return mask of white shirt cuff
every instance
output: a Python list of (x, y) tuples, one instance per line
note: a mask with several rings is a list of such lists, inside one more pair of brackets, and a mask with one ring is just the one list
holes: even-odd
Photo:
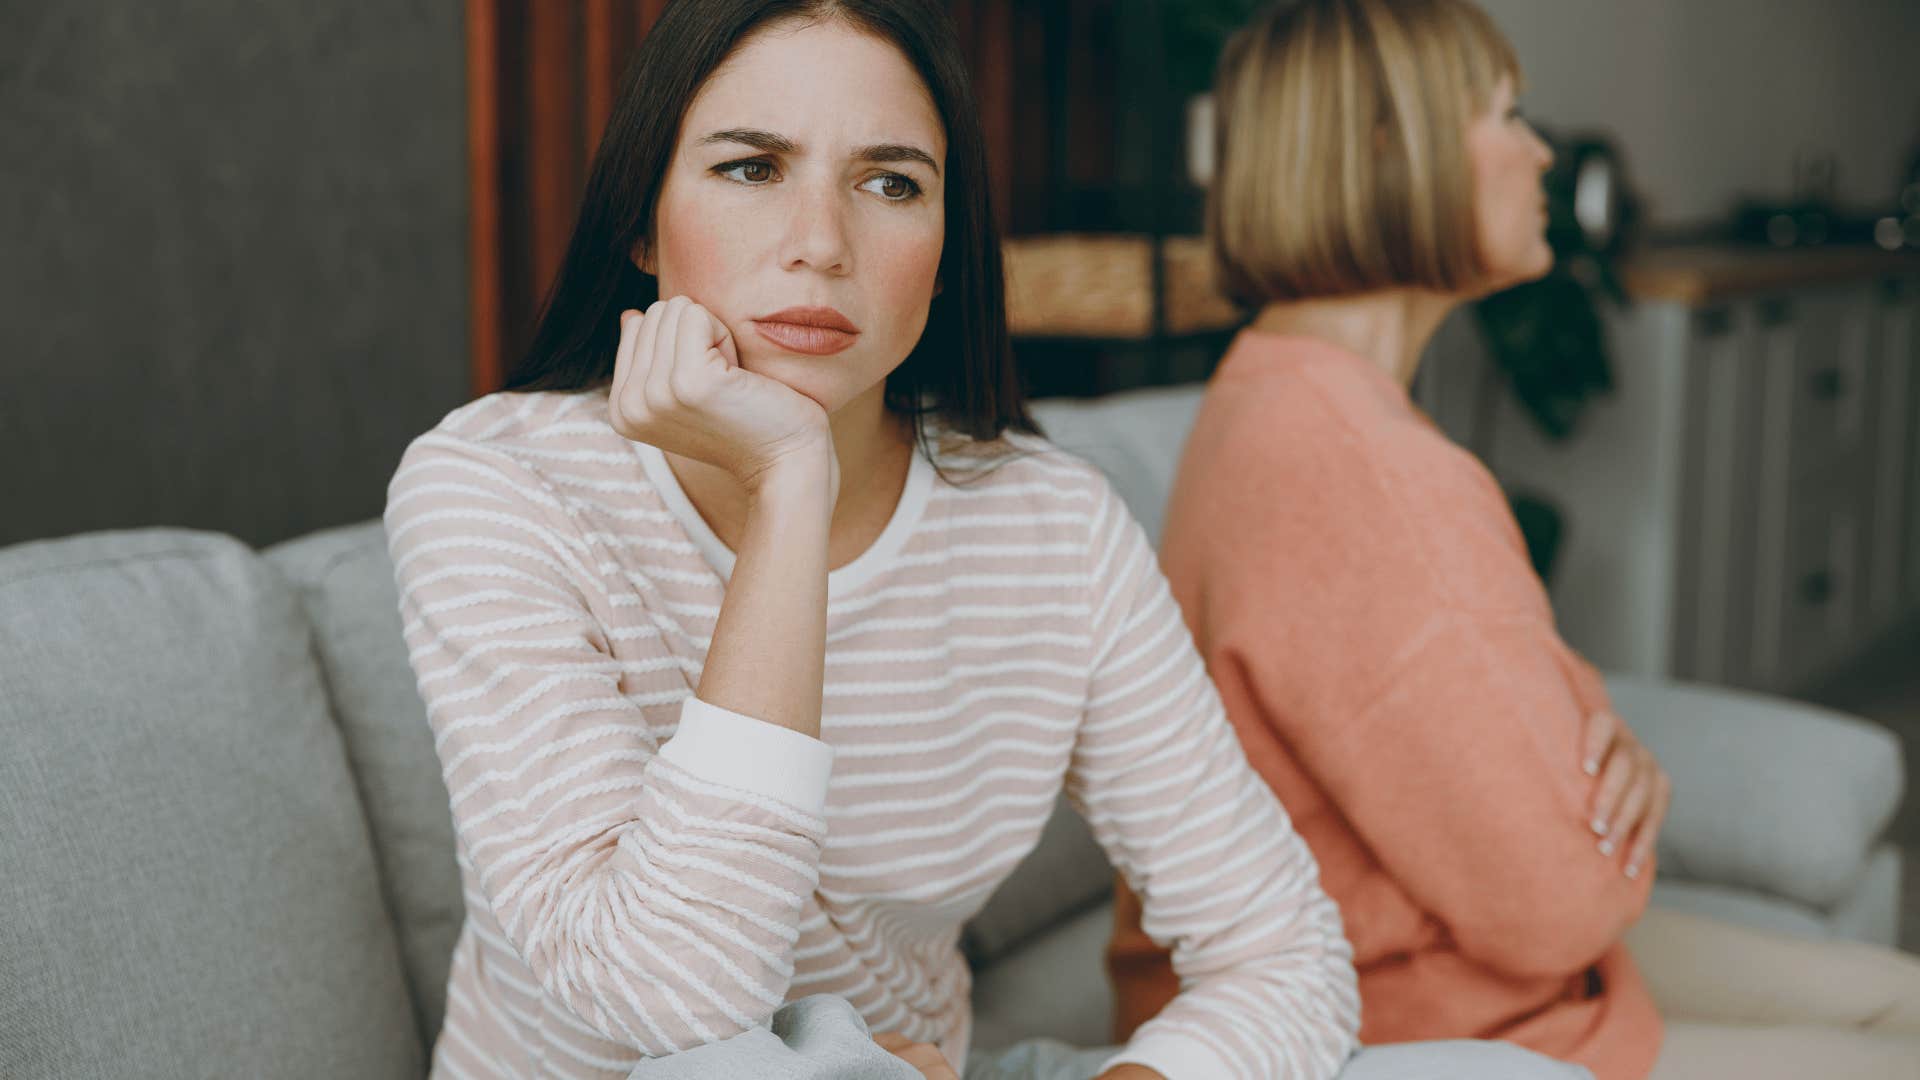
[(1169, 1080), (1213, 1080), (1234, 1075), (1234, 1068), (1209, 1045), (1191, 1036), (1168, 1032), (1152, 1032), (1136, 1038), (1125, 1046), (1122, 1051), (1101, 1066), (1103, 1072), (1119, 1064), (1137, 1064), (1153, 1069)]
[(822, 741), (781, 726), (735, 713), (690, 696), (684, 701), (677, 732), (662, 745), (657, 756), (709, 782), (740, 789), (779, 801), (815, 816), (823, 815), (834, 750)]

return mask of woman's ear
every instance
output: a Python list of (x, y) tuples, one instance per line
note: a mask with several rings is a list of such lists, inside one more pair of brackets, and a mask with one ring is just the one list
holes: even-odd
[(630, 252), (630, 256), (633, 263), (641, 272), (653, 276), (657, 276), (657, 271), (653, 263), (651, 253), (648, 247), (646, 238), (642, 237), (635, 242)]

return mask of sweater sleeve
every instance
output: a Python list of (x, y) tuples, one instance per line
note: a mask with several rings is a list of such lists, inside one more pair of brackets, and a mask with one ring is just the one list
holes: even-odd
[(1557, 641), (1542, 640), (1537, 625), (1504, 624), (1453, 613), (1437, 613), (1382, 681), (1371, 702), (1333, 723), (1282, 724), (1281, 736), (1393, 878), (1444, 925), (1465, 955), (1517, 977), (1566, 976), (1587, 968), (1616, 943), (1644, 908), (1654, 871), (1650, 866), (1636, 880), (1624, 876), (1624, 852), (1602, 855), (1585, 811), (1594, 781), (1581, 771), (1578, 742), (1561, 734), (1583, 729), (1585, 713), (1556, 655)]
[(1561, 640), (1503, 495), (1483, 467), (1421, 423), (1374, 423), (1333, 395), (1317, 399), (1295, 381), (1291, 397), (1269, 401), (1266, 415), (1249, 411), (1232, 443), (1246, 461), (1245, 474), (1216, 488), (1237, 512), (1233, 534), (1186, 551), (1205, 583), (1202, 621), (1216, 675), (1231, 699), (1251, 698), (1239, 723), (1264, 725), (1309, 774), (1365, 846), (1413, 900), (1441, 922), (1465, 955), (1515, 976), (1568, 976), (1586, 968), (1614, 944), (1644, 908), (1653, 872), (1624, 876), (1625, 851), (1602, 855), (1587, 812), (1596, 781), (1582, 771), (1586, 715), (1605, 704), (1604, 686)]
[(1110, 490), (1103, 487), (1090, 547), (1094, 657), (1087, 708), (1068, 774), (1068, 791), (1114, 863), (1143, 901), (1145, 931), (1170, 952), (1182, 991), (1165, 1011), (1139, 1029), (1114, 1061), (1152, 1066), (1170, 1079), (1332, 1077), (1356, 1046), (1358, 989), (1337, 909), (1320, 887), (1316, 864), (1271, 792), (1249, 767), (1143, 534)]
[(669, 651), (659, 622), (647, 614), (648, 583), (604, 574), (606, 561), (536, 474), (502, 450), (440, 430), (415, 440), (392, 481), (385, 518), (407, 644), (446, 779), (461, 854), (508, 943), (555, 1002), (606, 1038), (655, 1057), (726, 1038), (766, 1021), (786, 996), (802, 904), (816, 886), (830, 750), (818, 740), (710, 706), (691, 697), (689, 666)]

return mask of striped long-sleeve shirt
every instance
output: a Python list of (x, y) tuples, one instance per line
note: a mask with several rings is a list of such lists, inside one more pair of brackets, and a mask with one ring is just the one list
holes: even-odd
[(622, 1077), (643, 1057), (670, 1054), (761, 1026), (782, 1002), (821, 992), (843, 996), (877, 1029), (936, 1043), (958, 1065), (969, 1046), (969, 974), (956, 944), (963, 925), (1034, 844), (1063, 786), (1144, 905), (1146, 932), (1169, 946), (1184, 990), (1121, 1054), (1174, 1078), (1332, 1076), (1352, 1048), (1359, 1017), (1350, 950), (1310, 855), (1266, 786), (1248, 767), (1142, 533), (1096, 470), (1033, 439), (965, 445), (942, 463), (962, 468), (997, 450), (997, 464), (952, 484), (918, 454), (893, 517), (871, 549), (831, 574), (821, 739), (720, 710), (692, 698), (733, 559), (689, 503), (660, 452), (613, 432), (603, 393), (493, 395), (458, 409), (409, 448), (391, 484), (386, 521), (408, 645), (450, 793), (468, 914), (451, 965), (446, 1024), (434, 1052), (435, 1077)]

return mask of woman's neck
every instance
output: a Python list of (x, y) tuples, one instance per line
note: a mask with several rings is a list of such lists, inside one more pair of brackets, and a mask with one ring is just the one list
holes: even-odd
[[(852, 561), (871, 546), (891, 519), (905, 485), (915, 445), (911, 425), (884, 407), (884, 382), (833, 413), (829, 422), (841, 473), (840, 491), (829, 527), (828, 566), (836, 569)], [(669, 453), (666, 460), (687, 497), (718, 538), (730, 549), (736, 549), (747, 518), (748, 498), (745, 489), (722, 469)]]
[(1461, 302), (1457, 296), (1421, 289), (1391, 289), (1355, 295), (1269, 303), (1255, 319), (1250, 328), (1265, 333), (1309, 337), (1322, 340), (1363, 356), (1405, 386), (1411, 384), (1425, 348), (1450, 311)]

